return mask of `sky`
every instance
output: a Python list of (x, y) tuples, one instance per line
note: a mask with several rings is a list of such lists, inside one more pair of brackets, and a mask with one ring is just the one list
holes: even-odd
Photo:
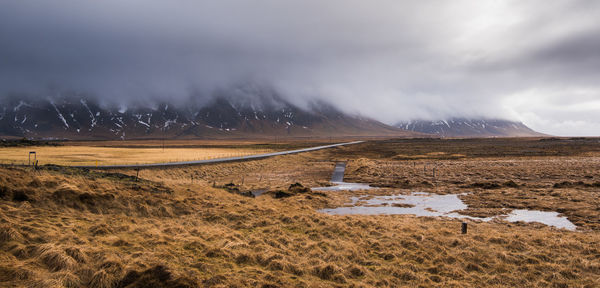
[(56, 91), (76, 91), (93, 95), (107, 102), (140, 103), (152, 100), (187, 101), (192, 97), (210, 97), (216, 90), (239, 85), (256, 84), (271, 87), (290, 101), (302, 105), (317, 100), (327, 101), (344, 111), (371, 117), (389, 124), (415, 119), (439, 120), (454, 117), (476, 117), (501, 118), (520, 121), (540, 132), (565, 136), (600, 136), (600, 1), (592, 0), (512, 0), (500, 1), (484, 0), (458, 1), (348, 0), (116, 0), (91, 1), (71, 0), (6, 0), (0, 2), (0, 98), (15, 92), (45, 97)]

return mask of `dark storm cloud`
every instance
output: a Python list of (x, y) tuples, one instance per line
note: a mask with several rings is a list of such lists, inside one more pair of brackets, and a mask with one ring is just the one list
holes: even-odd
[(182, 100), (204, 98), (213, 91), (246, 83), (257, 83), (272, 87), (299, 105), (314, 99), (327, 100), (349, 112), (357, 112), (391, 123), (399, 120), (461, 116), (507, 117), (522, 120), (543, 132), (565, 134), (590, 134), (600, 130), (600, 116), (594, 116), (600, 96), (599, 74), (600, 28), (600, 1), (377, 1), (335, 0), (324, 1), (238, 0), (204, 1), (115, 0), (101, 1), (57, 0), (10, 0), (0, 4), (0, 96), (12, 92), (26, 92), (45, 97), (58, 91), (78, 91), (92, 94), (109, 102), (147, 102), (153, 99)]

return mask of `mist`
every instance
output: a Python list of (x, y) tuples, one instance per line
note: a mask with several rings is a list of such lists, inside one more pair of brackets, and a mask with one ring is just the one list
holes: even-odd
[(600, 16), (600, 1), (412, 1), (384, 0), (372, 1), (338, 0), (321, 1), (241, 0), (201, 1), (116, 0), (98, 1), (59, 0), (8, 0), (0, 4), (0, 98), (14, 93), (25, 93), (39, 97), (48, 97), (63, 91), (75, 91), (92, 95), (104, 102), (130, 105), (152, 101), (204, 101), (219, 91), (240, 85), (258, 85), (268, 87), (299, 106), (314, 101), (325, 101), (349, 113), (358, 113), (390, 124), (413, 119), (442, 119), (452, 117), (474, 117), (503, 118), (520, 121), (541, 132), (556, 135), (597, 135), (600, 130)]

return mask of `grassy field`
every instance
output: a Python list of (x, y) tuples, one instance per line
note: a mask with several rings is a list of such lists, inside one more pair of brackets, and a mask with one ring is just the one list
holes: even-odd
[(261, 148), (288, 149), (294, 149), (343, 142), (347, 142), (355, 140), (354, 138), (347, 139), (345, 138), (320, 139), (288, 138), (272, 139), (272, 141), (263, 139), (204, 139), (200, 140), (190, 139), (151, 140), (129, 140), (99, 141), (80, 141), (52, 142), (59, 144), (66, 144), (80, 146), (105, 147), (136, 148), (142, 147), (145, 148), (160, 148), (164, 147), (179, 148)]
[[(138, 182), (130, 170), (100, 172), (54, 167), (38, 170), (4, 167), (0, 171), (0, 286), (19, 287), (482, 287), (600, 287), (600, 185), (600, 146), (596, 139), (526, 139), (416, 140), (377, 141), (332, 149), (252, 161), (177, 168), (142, 170)], [(335, 216), (319, 213), (318, 209), (343, 205), (351, 196), (408, 193), (412, 191), (426, 191), (439, 194), (470, 193), (461, 197), (471, 207), (463, 213), (471, 215), (491, 215), (520, 208), (559, 212), (578, 226), (577, 232), (557, 229), (540, 224), (497, 220), (489, 222), (469, 221), (469, 234), (460, 234), (461, 220), (407, 215), (373, 216)], [(358, 192), (316, 192), (288, 187), (297, 181), (309, 187), (326, 185), (336, 161), (348, 161), (346, 181), (369, 183), (385, 188)], [(256, 198), (244, 196), (244, 191), (260, 188), (272, 191)], [(288, 197), (276, 198), (276, 190), (283, 190)], [(437, 169), (436, 178), (431, 174), (433, 167)]]
[(275, 150), (258, 146), (252, 147), (206, 147), (198, 148), (176, 147), (167, 147), (163, 149), (162, 147), (117, 147), (83, 146), (78, 145), (76, 146), (56, 146), (8, 147), (0, 148), (0, 163), (5, 164), (28, 164), (29, 151), (35, 151), (39, 165), (49, 164), (64, 165), (97, 165), (132, 164), (159, 163), (183, 161), (202, 160), (227, 157), (242, 156), (274, 152)]

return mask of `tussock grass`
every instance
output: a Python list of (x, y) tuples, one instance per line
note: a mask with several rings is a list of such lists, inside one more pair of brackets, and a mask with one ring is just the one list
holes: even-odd
[(0, 243), (3, 243), (11, 241), (21, 240), (22, 239), (22, 235), (16, 230), (12, 227), (8, 225), (5, 224), (0, 226)]
[[(600, 211), (594, 210), (597, 187), (582, 185), (555, 188), (553, 183), (572, 182), (596, 183), (597, 160), (589, 157), (517, 159), (510, 158), (450, 159), (438, 164), (441, 175), (435, 182), (412, 169), (412, 161), (385, 158), (361, 155), (360, 151), (339, 149), (246, 162), (161, 170), (141, 171), (139, 183), (129, 176), (131, 171), (103, 173), (72, 169), (40, 170), (0, 168), (0, 188), (5, 191), (0, 200), (0, 286), (47, 287), (480, 287), (595, 287), (600, 285), (599, 233), (593, 221)], [(315, 212), (320, 208), (342, 205), (358, 193), (374, 195), (408, 193), (413, 190), (424, 190), (437, 193), (473, 192), (464, 200), (472, 204), (475, 213), (489, 213), (514, 207), (540, 207), (548, 210), (563, 209), (570, 219), (582, 219), (582, 233), (559, 230), (537, 224), (469, 221), (469, 234), (460, 234), (461, 220), (404, 215), (382, 216), (333, 216)], [(390, 184), (391, 188), (354, 193), (346, 192), (313, 193), (293, 184), (297, 182), (308, 188), (329, 181), (335, 160), (348, 160), (347, 180)], [(215, 180), (218, 186), (233, 182), (243, 190), (259, 187), (293, 192), (288, 197), (276, 198), (268, 193), (255, 198), (242, 196), (212, 185)], [(473, 183), (498, 183), (501, 188), (462, 187)], [(409, 181), (409, 188), (394, 187), (393, 177)], [(14, 191), (23, 191), (28, 200), (14, 199)], [(188, 180), (191, 173), (199, 176), (193, 184)], [(333, 157), (345, 151), (348, 158)], [(510, 180), (519, 185), (505, 185)]]
[(57, 247), (53, 244), (47, 243), (49, 244), (44, 244), (37, 247), (36, 253), (41, 261), (43, 263), (47, 266), (50, 271), (54, 272), (62, 270), (71, 270), (75, 267), (76, 263), (75, 259), (66, 254), (64, 250), (59, 247)]
[(116, 287), (119, 281), (118, 276), (112, 274), (104, 269), (102, 269), (93, 274), (93, 275), (88, 285), (91, 288), (109, 288)]
[[(473, 156), (458, 160), (442, 158), (416, 161), (408, 160), (399, 160), (387, 155), (397, 151), (405, 151), (415, 144), (407, 140), (385, 143), (364, 152), (365, 147), (344, 147), (332, 153), (336, 155), (343, 151), (352, 157), (348, 164), (345, 180), (349, 182), (369, 183), (374, 186), (398, 189), (403, 193), (410, 191), (421, 191), (442, 194), (469, 193), (461, 197), (469, 207), (463, 214), (480, 217), (484, 217), (508, 213), (513, 209), (523, 209), (559, 212), (583, 230), (589, 229), (600, 230), (600, 192), (598, 188), (600, 165), (600, 150), (595, 142), (586, 143), (587, 139), (573, 147), (562, 143), (567, 140), (546, 141), (519, 139), (499, 139), (497, 150), (490, 149), (495, 142), (491, 140), (462, 140), (430, 140), (416, 143), (425, 145), (414, 148), (422, 151), (427, 148), (436, 150), (445, 149), (448, 153), (462, 149), (469, 151)], [(527, 151), (537, 151), (536, 157), (526, 153), (519, 154), (520, 149)], [(498, 157), (498, 149), (508, 154), (504, 157)]]

